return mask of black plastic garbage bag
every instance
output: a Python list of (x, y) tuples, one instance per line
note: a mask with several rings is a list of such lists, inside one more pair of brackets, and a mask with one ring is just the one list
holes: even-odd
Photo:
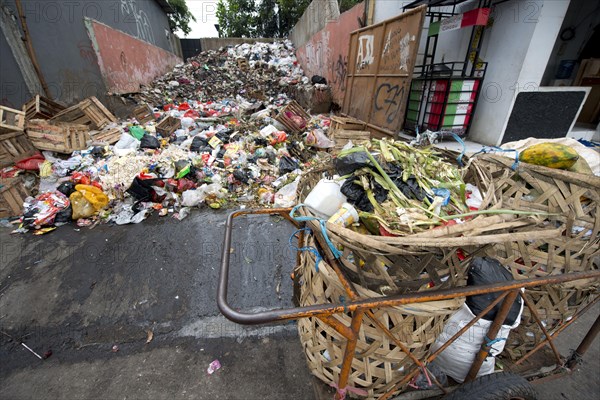
[(265, 147), (269, 145), (269, 141), (264, 138), (260, 137), (256, 137), (255, 139), (254, 137), (254, 143), (258, 146), (260, 146)]
[(140, 144), (140, 148), (157, 149), (160, 147), (160, 142), (157, 138), (153, 136), (148, 134), (144, 134), (144, 135), (141, 139)]
[[(341, 193), (347, 197), (347, 201), (361, 211), (372, 212), (374, 208), (362, 186), (354, 182), (356, 179), (353, 175), (344, 182), (341, 188)], [(375, 181), (371, 181), (375, 198), (378, 203), (382, 203), (387, 199), (388, 191), (376, 182)]]
[(57, 212), (54, 222), (57, 223), (64, 223), (72, 221), (72, 215), (73, 211), (71, 205), (68, 206), (68, 207), (61, 210)]
[(105, 148), (101, 146), (94, 146), (91, 153), (94, 158), (99, 158), (104, 156), (105, 152)]
[(299, 167), (297, 162), (295, 160), (288, 156), (284, 156), (280, 158), (279, 167), (279, 171), (280, 175), (282, 175), (286, 173), (291, 172), (295, 170)]
[(201, 152), (200, 150), (205, 148), (208, 147), (208, 140), (204, 138), (199, 136), (195, 136), (191, 143), (190, 150), (196, 152)]
[(249, 179), (247, 172), (244, 171), (240, 169), (236, 169), (235, 171), (234, 169), (233, 175), (236, 179), (245, 184), (247, 184)]
[(311, 79), (311, 82), (314, 84), (327, 84), (327, 81), (325, 77), (317, 75), (313, 75)]
[(151, 187), (156, 184), (161, 179), (140, 179), (139, 177), (135, 177), (131, 185), (127, 190), (127, 194), (128, 193), (138, 201), (162, 202), (165, 196), (158, 196), (156, 191)]
[(230, 137), (233, 132), (233, 130), (229, 129), (224, 129), (219, 131), (214, 135), (219, 139), (224, 143), (228, 143), (230, 141)]
[[(497, 260), (490, 257), (475, 257), (471, 262), (467, 282), (468, 286), (491, 284), (512, 281), (514, 276)], [(482, 311), (499, 296), (501, 292), (469, 296), (466, 298), (466, 304), (474, 315), (478, 315)], [(504, 322), (505, 325), (513, 325), (518, 317), (522, 302), (521, 296), (518, 296), (511, 308)], [(493, 321), (501, 307), (502, 301), (481, 318), (489, 321)]]
[(419, 185), (417, 181), (412, 174), (405, 183), (402, 178), (403, 172), (402, 168), (398, 165), (394, 164), (388, 164), (385, 170), (388, 175), (393, 182), (401, 191), (407, 198), (416, 200), (421, 201), (426, 197), (426, 193)]
[(356, 152), (343, 157), (338, 157), (335, 162), (335, 168), (337, 173), (342, 176), (350, 174), (359, 169), (370, 165), (370, 161), (366, 152)]
[(69, 182), (64, 182), (59, 185), (57, 189), (57, 190), (63, 194), (68, 197), (75, 191), (75, 183), (68, 181)]

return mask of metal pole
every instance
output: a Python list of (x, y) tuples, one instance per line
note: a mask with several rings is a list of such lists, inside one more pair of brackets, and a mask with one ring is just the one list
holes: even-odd
[(492, 346), (487, 341), (493, 341), (496, 337), (508, 314), (513, 304), (519, 293), (519, 290), (512, 290), (506, 297), (497, 315), (489, 329), (485, 341), (477, 355), (465, 380), (465, 382), (469, 382), (475, 379), (486, 357), (487, 357)]
[(576, 350), (573, 353), (569, 359), (566, 364), (569, 369), (575, 368), (580, 361), (582, 357), (589, 348), (600, 331), (600, 315), (599, 315)]
[(335, 398), (337, 400), (343, 400), (345, 396), (348, 379), (351, 369), (351, 365), (354, 358), (358, 338), (358, 334), (361, 326), (364, 313), (362, 310), (356, 310), (353, 315), (350, 327), (353, 333), (353, 337), (347, 340), (344, 356), (338, 380), (338, 386)]

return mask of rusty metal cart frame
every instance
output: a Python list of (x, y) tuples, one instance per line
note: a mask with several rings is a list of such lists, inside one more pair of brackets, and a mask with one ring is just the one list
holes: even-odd
[[(249, 325), (287, 321), (310, 317), (318, 318), (330, 326), (347, 340), (337, 388), (346, 388), (357, 342), (358, 334), (364, 317), (371, 320), (416, 364), (399, 383), (379, 399), (387, 399), (399, 388), (405, 385), (452, 343), (502, 300), (502, 305), (487, 333), (488, 341), (494, 340), (514, 301), (522, 288), (531, 288), (542, 285), (555, 284), (583, 279), (600, 278), (600, 270), (579, 272), (500, 283), (438, 290), (366, 299), (360, 299), (353, 285), (343, 272), (337, 260), (326, 256), (348, 295), (350, 301), (344, 304), (322, 304), (284, 309), (279, 309), (248, 313), (237, 311), (230, 306), (227, 299), (231, 241), (234, 218), (246, 215), (279, 215), (298, 227), (298, 222), (291, 218), (289, 208), (273, 208), (275, 209), (242, 210), (231, 213), (227, 218), (222, 255), (217, 303), (222, 315), (237, 323)], [(465, 326), (457, 332), (442, 346), (422, 361), (416, 358), (404, 344), (379, 322), (371, 310), (377, 308), (450, 299), (494, 292), (502, 292), (494, 301)], [(553, 341), (561, 332), (597, 303), (600, 299), (600, 295), (595, 295), (593, 299), (570, 319), (559, 325), (552, 334), (548, 332), (532, 302), (524, 292), (520, 295), (546, 338), (513, 364), (519, 366), (544, 347), (548, 345), (559, 366), (553, 371), (544, 373), (542, 377), (530, 377), (531, 380), (559, 376), (570, 371), (579, 361), (600, 331), (600, 315), (596, 320), (578, 347), (568, 359), (564, 360)], [(465, 383), (474, 380), (483, 362), (491, 349), (490, 345), (484, 344), (475, 359), (466, 378)], [(334, 314), (352, 312), (352, 319), (349, 327), (333, 318)], [(448, 393), (448, 389), (431, 376), (432, 380), (440, 388), (435, 395)], [(320, 243), (319, 235), (315, 235), (316, 241), (321, 249), (326, 248), (326, 243)], [(335, 398), (342, 398), (339, 390)]]

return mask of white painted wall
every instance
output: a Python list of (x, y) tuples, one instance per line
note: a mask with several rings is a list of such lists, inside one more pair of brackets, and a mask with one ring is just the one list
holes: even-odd
[(488, 69), (469, 135), (470, 139), (484, 144), (493, 145), (499, 144), (506, 126), (513, 101), (519, 91), (538, 90), (557, 36), (569, 4), (569, 0), (532, 0), (501, 3), (493, 12), (494, 18), (493, 26), (486, 31), (482, 47), (481, 58), (489, 63)]

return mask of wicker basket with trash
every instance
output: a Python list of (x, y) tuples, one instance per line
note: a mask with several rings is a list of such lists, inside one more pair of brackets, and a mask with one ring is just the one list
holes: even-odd
[[(361, 298), (370, 298), (464, 285), (467, 265), (473, 257), (484, 254), (486, 248), (503, 241), (547, 239), (558, 234), (556, 229), (538, 229), (540, 211), (521, 211), (505, 210), (489, 171), (476, 160), (458, 157), (464, 165), (458, 165), (456, 153), (436, 151), (430, 148), (417, 149), (400, 142), (373, 139), (369, 147), (356, 147), (342, 152), (332, 166), (305, 174), (299, 186), (299, 198), (303, 203), (292, 212), (311, 229), (313, 235), (304, 235), (303, 248), (311, 250), (303, 253), (297, 275), (300, 283), (300, 306), (348, 300), (348, 292), (332, 272), (330, 262), (335, 262), (349, 278)], [(437, 302), (375, 310), (363, 322), (348, 384), (363, 394), (378, 397), (392, 388), (400, 390), (396, 385), (404, 376), (404, 366), (411, 362), (408, 355), (384, 334), (383, 328), (393, 333), (394, 337), (409, 348), (412, 356), (421, 359), (426, 355), (450, 316), (460, 308), (463, 300), (448, 302)], [(345, 343), (341, 335), (317, 318), (299, 320), (300, 337), (312, 372), (326, 382), (334, 384), (340, 371), (340, 359)], [(334, 317), (346, 325), (350, 325), (351, 315), (343, 314)]]
[[(486, 253), (501, 261), (503, 265), (510, 269), (515, 279), (542, 277), (572, 272), (598, 270), (600, 263), (600, 177), (521, 162), (515, 165), (512, 159), (496, 155), (477, 156), (491, 173), (497, 192), (505, 206), (515, 210), (545, 212), (542, 225), (549, 229), (559, 229), (559, 234), (543, 239), (523, 238), (506, 241), (498, 240), (497, 244), (486, 249)], [(559, 286), (545, 286), (527, 290), (525, 295), (534, 306), (541, 320), (550, 334), (563, 322), (571, 318), (576, 312), (587, 304), (592, 295), (597, 292), (599, 283), (596, 279), (566, 283)], [(521, 357), (539, 344), (544, 334), (529, 309), (525, 308), (521, 324), (512, 334), (506, 347), (511, 358)]]

